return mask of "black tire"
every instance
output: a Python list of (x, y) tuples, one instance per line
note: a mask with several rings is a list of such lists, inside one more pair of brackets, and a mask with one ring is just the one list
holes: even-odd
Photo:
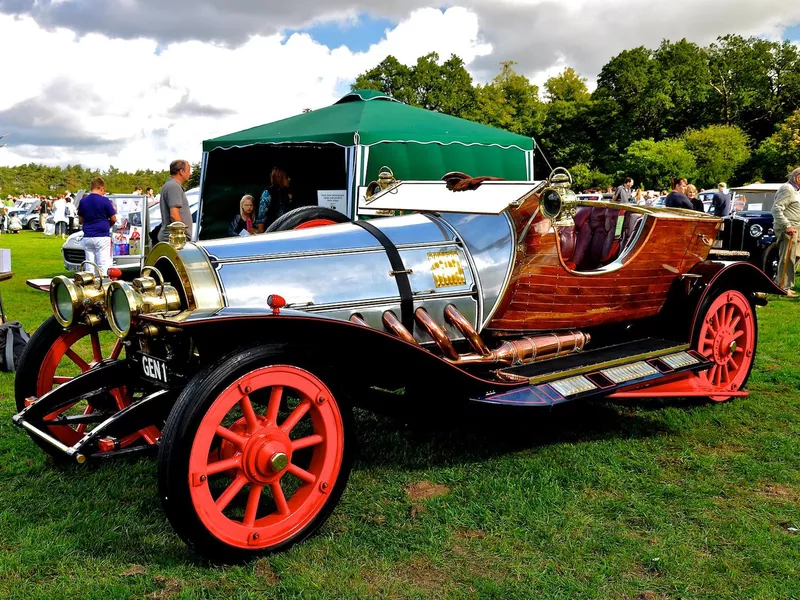
[(335, 210), (326, 207), (314, 206), (301, 206), (286, 213), (274, 221), (270, 226), (266, 228), (266, 232), (285, 231), (294, 229), (298, 226), (313, 220), (322, 219), (338, 223), (350, 222), (350, 220), (347, 216)]
[(15, 398), (16, 408), (18, 412), (24, 409), (26, 398), (37, 395), (37, 386), (40, 369), (46, 355), (54, 343), (64, 333), (64, 329), (52, 315), (40, 325), (32, 335), (21, 356), (15, 379)]
[(772, 281), (777, 283), (779, 255), (779, 246), (777, 241), (766, 248), (766, 249), (763, 253), (763, 258), (760, 267), (762, 270)]
[(301, 367), (298, 360), (289, 358), (286, 353), (268, 345), (236, 351), (224, 357), (190, 381), (172, 410), (164, 428), (158, 456), (158, 470), (159, 492), (165, 513), (180, 538), (197, 553), (214, 561), (225, 563), (238, 563), (264, 555), (283, 551), (307, 538), (321, 527), (337, 505), (346, 486), (355, 452), (355, 437), (350, 403), (342, 403), (330, 386), (333, 395), (330, 400), (341, 413), (344, 443), (342, 457), (337, 476), (329, 490), (327, 498), (312, 518), (288, 538), (268, 547), (250, 549), (228, 543), (216, 536), (199, 516), (191, 495), (190, 474), (190, 461), (193, 444), (202, 422), (216, 400), (234, 381), (256, 369), (264, 367)]

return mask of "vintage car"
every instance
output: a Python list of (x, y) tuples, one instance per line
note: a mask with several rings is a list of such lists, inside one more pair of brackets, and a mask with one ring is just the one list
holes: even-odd
[[(138, 278), (130, 283), (99, 278), (86, 271), (54, 279), (49, 292), (54, 315), (36, 331), (26, 349), (16, 380), (17, 424), (51, 455), (78, 463), (157, 451), (159, 492), (164, 511), (180, 537), (199, 554), (226, 562), (287, 549), (319, 528), (334, 509), (346, 486), (353, 456), (355, 433), (350, 410), (374, 389), (406, 391), (391, 397), (401, 410), (431, 411), (462, 401), (501, 410), (537, 409), (589, 398), (697, 396), (719, 401), (744, 396), (757, 345), (756, 307), (782, 291), (750, 263), (706, 261), (721, 220), (692, 211), (576, 200), (568, 173), (557, 169), (543, 182), (489, 181), (451, 173), (446, 182), (391, 182), (365, 201), (377, 211), (412, 211), (406, 215), (195, 243), (187, 242), (181, 224), (170, 224), (170, 241), (153, 247)], [(110, 327), (116, 342), (104, 346), (103, 337)]]
[(713, 245), (710, 257), (725, 260), (735, 259), (748, 261), (763, 271), (769, 278), (774, 280), (777, 276), (778, 262), (778, 244), (773, 227), (773, 216), (770, 211), (745, 209), (737, 211), (723, 219), (723, 228), (719, 231), (718, 236)]

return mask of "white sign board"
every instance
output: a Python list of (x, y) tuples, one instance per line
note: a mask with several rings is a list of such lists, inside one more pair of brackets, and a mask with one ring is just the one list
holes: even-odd
[(347, 214), (347, 190), (318, 190), (317, 194), (318, 198), (317, 200), (318, 206), (323, 206), (337, 211), (343, 214)]
[(147, 210), (144, 196), (113, 196), (109, 198), (115, 206), (117, 213), (116, 223), (112, 227), (112, 256), (142, 256), (144, 251), (144, 211)]
[(748, 210), (762, 210), (763, 203), (755, 203), (753, 204), (747, 205), (745, 208)]

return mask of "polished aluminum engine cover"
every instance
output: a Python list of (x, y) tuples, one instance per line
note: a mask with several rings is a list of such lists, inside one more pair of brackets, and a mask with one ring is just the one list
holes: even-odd
[[(230, 238), (200, 243), (216, 274), (225, 307), (266, 307), (269, 294), (278, 294), (287, 300), (287, 307), (346, 320), (357, 312), (372, 328), (383, 329), (382, 314), (391, 309), (399, 319), (401, 312), (398, 288), (385, 248), (368, 231), (350, 222), (335, 225), (267, 234), (245, 238)], [(514, 231), (508, 215), (414, 215), (372, 220), (371, 224), (380, 229), (395, 245), (409, 274), (415, 308), (424, 307), (437, 323), (444, 327), (452, 339), (461, 338), (460, 333), (444, 321), (444, 308), (451, 303), (479, 330), (486, 323), (508, 282), (514, 257)], [(422, 344), (431, 341), (423, 329), (416, 327), (413, 334)]]

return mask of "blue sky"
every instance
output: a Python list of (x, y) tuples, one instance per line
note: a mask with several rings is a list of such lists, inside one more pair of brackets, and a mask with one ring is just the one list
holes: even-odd
[(783, 36), (786, 39), (793, 41), (800, 41), (800, 25), (796, 25), (785, 30)]
[(344, 45), (354, 52), (363, 52), (368, 50), (371, 45), (376, 43), (385, 37), (385, 29), (393, 29), (396, 25), (395, 21), (379, 18), (373, 18), (366, 14), (358, 15), (358, 22), (348, 22), (328, 23), (301, 30), (289, 30), (285, 32), (288, 36), (297, 31), (309, 34), (316, 41), (332, 49)]

